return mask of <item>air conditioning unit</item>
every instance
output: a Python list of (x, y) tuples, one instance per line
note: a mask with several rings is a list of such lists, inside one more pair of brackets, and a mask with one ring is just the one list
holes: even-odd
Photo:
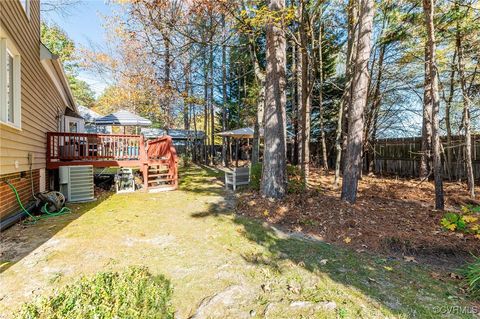
[(66, 198), (70, 202), (85, 202), (94, 200), (94, 189), (93, 166), (89, 165), (84, 165), (80, 166), (63, 166), (59, 168), (59, 177), (60, 191)]

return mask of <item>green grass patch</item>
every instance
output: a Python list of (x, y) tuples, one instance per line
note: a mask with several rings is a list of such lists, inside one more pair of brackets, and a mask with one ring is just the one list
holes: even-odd
[(252, 163), (250, 175), (251, 173), (250, 180), (250, 187), (255, 190), (260, 190), (260, 186), (262, 173), (262, 163), (255, 163), (257, 164), (253, 164)]
[(465, 272), (465, 279), (468, 286), (468, 292), (471, 298), (476, 300), (480, 300), (480, 257), (476, 257), (474, 261), (467, 266)]
[(174, 318), (174, 312), (170, 302), (172, 291), (170, 283), (164, 276), (152, 276), (145, 267), (130, 267), (126, 272), (102, 272), (92, 277), (83, 277), (78, 281), (61, 289), (51, 297), (41, 297), (36, 301), (24, 304), (20, 311), (16, 314), (16, 318), (26, 318), (30, 319), (37, 318), (123, 318)]

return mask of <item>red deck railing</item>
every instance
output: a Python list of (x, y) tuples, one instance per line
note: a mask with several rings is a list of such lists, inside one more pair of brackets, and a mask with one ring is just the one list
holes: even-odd
[(142, 136), (138, 135), (97, 134), (58, 132), (47, 132), (47, 167), (54, 168), (61, 166), (60, 163), (66, 162), (70, 165), (90, 163), (104, 165), (102, 162), (121, 162), (122, 165), (126, 162), (138, 162), (147, 161), (145, 153), (145, 144)]

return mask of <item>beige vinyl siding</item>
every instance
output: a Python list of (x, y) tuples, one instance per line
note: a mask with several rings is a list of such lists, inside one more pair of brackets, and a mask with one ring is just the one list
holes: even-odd
[[(46, 132), (57, 130), (59, 116), (64, 113), (66, 106), (40, 61), (40, 18), (39, 1), (31, 0), (30, 13), (30, 20), (25, 14), (19, 0), (8, 0), (0, 2), (0, 17), (1, 27), (7, 32), (21, 54), (21, 105), (22, 109), (21, 130), (0, 124), (0, 175), (28, 170), (28, 152), (33, 153), (34, 157), (33, 169), (46, 168)], [(19, 167), (15, 169), (15, 161), (19, 161)]]

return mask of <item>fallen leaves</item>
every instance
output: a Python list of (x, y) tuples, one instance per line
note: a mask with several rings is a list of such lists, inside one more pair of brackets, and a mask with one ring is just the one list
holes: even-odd
[(405, 256), (403, 257), (404, 261), (409, 262), (418, 263), (415, 258), (416, 257), (409, 256)]
[(456, 273), (452, 272), (450, 274), (449, 272), (449, 277), (456, 280), (462, 280), (463, 278), (462, 276)]
[[(418, 187), (418, 181), (413, 180), (366, 177), (360, 181), (357, 205), (350, 205), (340, 200), (339, 190), (332, 187), (333, 175), (320, 175), (314, 168), (311, 175), (312, 188), (301, 192), (288, 194), (283, 200), (270, 201), (254, 191), (241, 192), (237, 201), (238, 214), (266, 220), (270, 223), (279, 225), (289, 231), (305, 232), (309, 235), (321, 237), (325, 242), (348, 246), (359, 252), (377, 252), (396, 255), (409, 263), (418, 263), (444, 256), (446, 252), (455, 252), (459, 259), (468, 253), (480, 254), (479, 236), (467, 234), (462, 239), (442, 229), (440, 223), (443, 213), (433, 211), (430, 207), (433, 202), (433, 184), (426, 182)], [(461, 184), (445, 182), (447, 205), (453, 202), (454, 197), (465, 192)]]
[(430, 275), (433, 279), (437, 279), (437, 280), (441, 278), (441, 274), (437, 272), (431, 272)]
[(299, 285), (295, 284), (287, 284), (287, 290), (296, 294), (299, 294), (301, 289), (301, 287)]

